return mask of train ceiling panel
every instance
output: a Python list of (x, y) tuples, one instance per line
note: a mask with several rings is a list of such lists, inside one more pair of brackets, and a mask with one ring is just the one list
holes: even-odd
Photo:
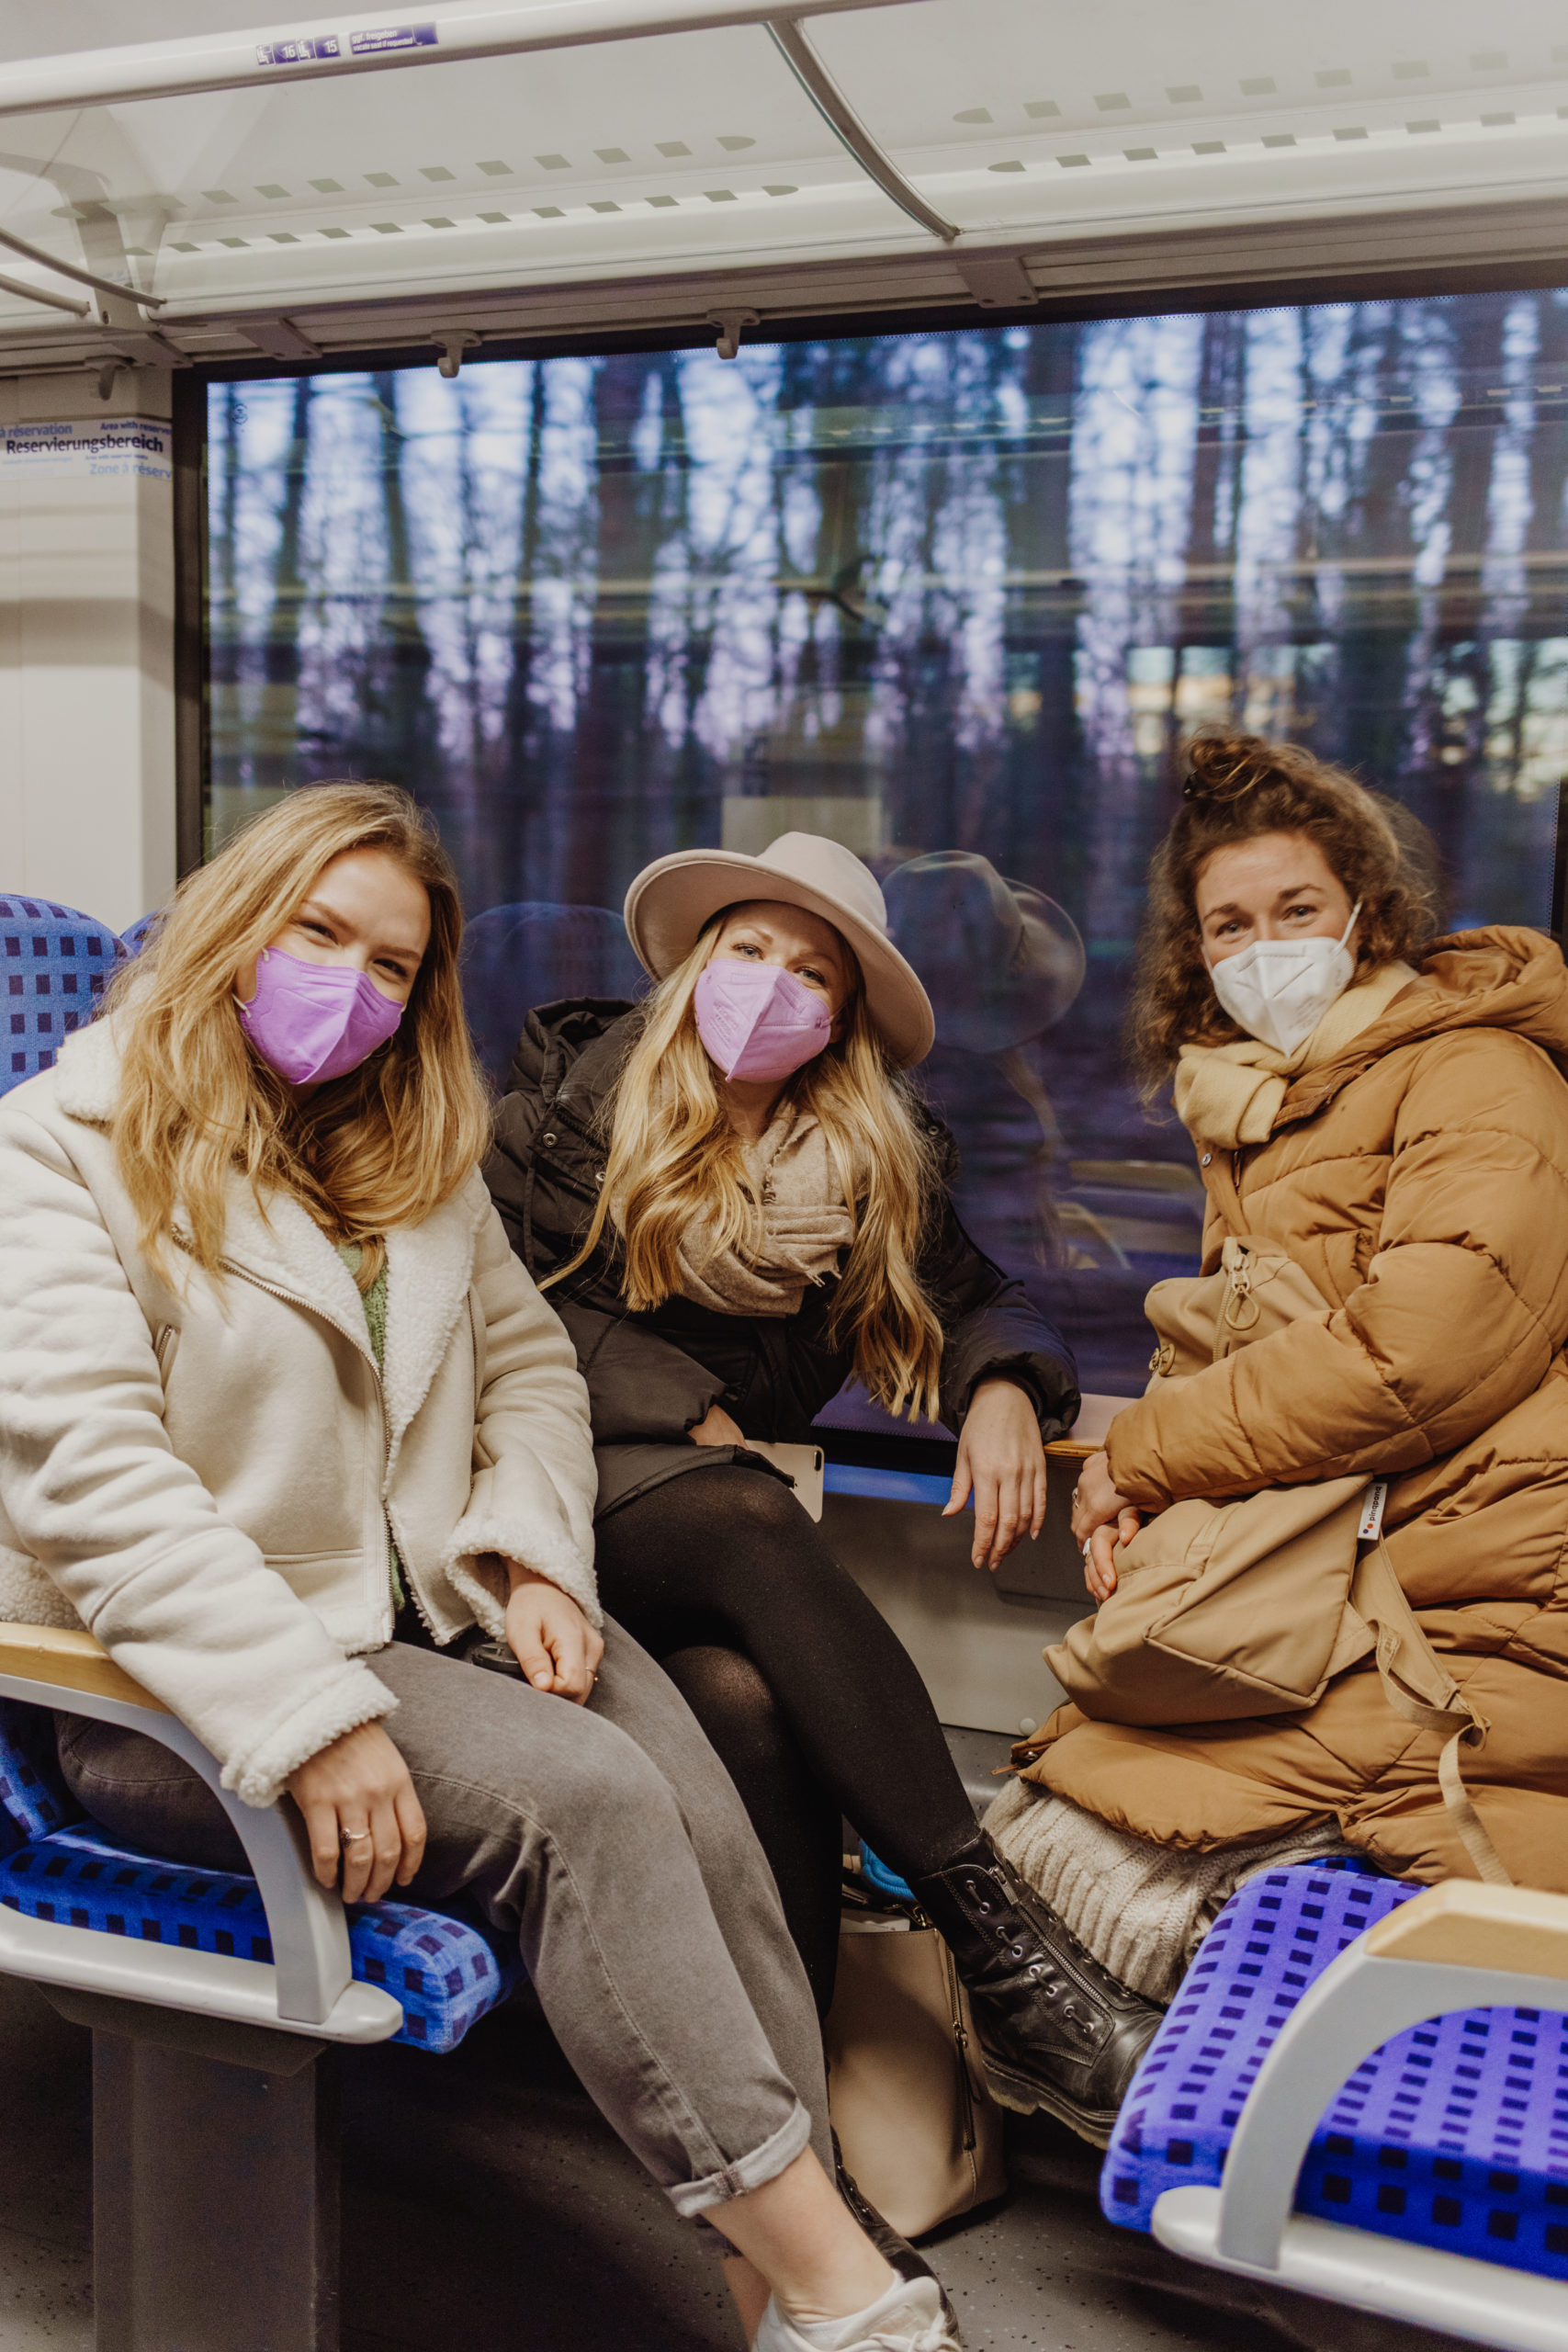
[(1228, 0), (824, 0), (784, 12), (758, 0), (430, 0), (405, 23), (360, 15), (269, 27), (252, 0), (148, 0), (130, 45), (116, 0), (15, 0), (0, 17), (0, 369), (119, 350), (140, 365), (264, 349), (282, 357), (399, 338), (625, 324), (747, 313), (976, 300), (1010, 308), (1049, 290), (1319, 270), (1406, 266), (1423, 258), (1568, 258), (1568, 36), (1538, 0), (1499, 0), (1482, 16), (1469, 0), (1324, 0), (1312, 11)]

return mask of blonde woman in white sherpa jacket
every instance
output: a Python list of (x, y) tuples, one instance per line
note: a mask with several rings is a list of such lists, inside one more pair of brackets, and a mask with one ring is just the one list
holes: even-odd
[[(592, 1566), (594, 1473), (586, 1396), (570, 1341), (511, 1251), (477, 1170), (490, 1125), (464, 1023), (456, 963), (462, 922), (451, 871), (414, 803), (390, 786), (348, 783), (293, 793), (186, 884), (153, 944), (51, 1068), (0, 1102), (0, 1615), (85, 1626), (209, 1746), (243, 1802), (293, 1801), (305, 1819), (318, 1876), (353, 1903), (402, 1885), (436, 1903), (464, 1891), (515, 1935), (549, 2022), (589, 2091), (681, 2213), (713, 2223), (748, 2336), (764, 2352), (957, 2345), (934, 2280), (892, 2268), (835, 2188), (817, 2017), (764, 1861), (725, 1772), (661, 1670), (597, 1609)], [(74, 1718), (61, 1732), (61, 1764), (83, 1807), (108, 1829), (193, 1866), (240, 1865), (238, 1843), (216, 1800), (187, 1766), (143, 1736)], [(484, 1636), (505, 1670), (483, 1671), (466, 1653)]]

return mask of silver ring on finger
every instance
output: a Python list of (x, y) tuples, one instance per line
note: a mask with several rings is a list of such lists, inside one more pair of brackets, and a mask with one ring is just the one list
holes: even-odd
[(1089, 1562), (1092, 1549), (1092, 1537), (1082, 1545), (1082, 1557), (1085, 1563)]
[(340, 1844), (345, 1849), (369, 1838), (372, 1834), (367, 1827), (356, 1831), (340, 1830)]

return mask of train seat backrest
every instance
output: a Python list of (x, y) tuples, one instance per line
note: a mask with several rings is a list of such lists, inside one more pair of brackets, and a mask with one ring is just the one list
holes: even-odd
[(480, 1062), (496, 1088), (503, 1088), (525, 1015), (536, 1006), (576, 998), (634, 998), (649, 985), (617, 913), (600, 907), (524, 901), (490, 908), (470, 921), (466, 930), (462, 956), (463, 986), (468, 1020)]
[(92, 1018), (116, 966), (127, 956), (124, 944), (107, 926), (66, 906), (24, 894), (0, 894), (0, 992), (4, 999), (5, 1028), (0, 1055), (0, 1093), (52, 1066), (63, 1039)]
[(133, 956), (140, 954), (161, 919), (162, 910), (154, 910), (129, 926), (121, 935), (125, 949)]

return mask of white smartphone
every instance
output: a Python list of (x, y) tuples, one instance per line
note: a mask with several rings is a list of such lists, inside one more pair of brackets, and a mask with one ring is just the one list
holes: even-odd
[(761, 1455), (793, 1480), (795, 1496), (815, 1523), (822, 1518), (824, 1484), (824, 1455), (822, 1448), (809, 1444), (763, 1442), (749, 1438), (745, 1442), (747, 1450)]

